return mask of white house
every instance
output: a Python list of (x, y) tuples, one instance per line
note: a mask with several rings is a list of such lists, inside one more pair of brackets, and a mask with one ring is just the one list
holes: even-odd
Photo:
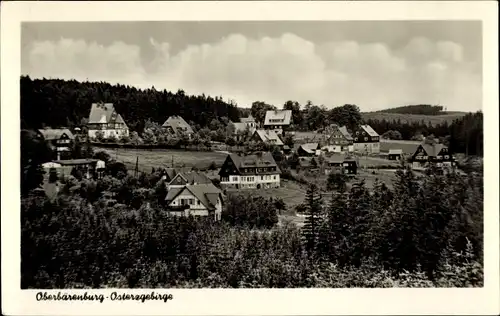
[(270, 152), (264, 152), (245, 156), (236, 154), (229, 154), (221, 168), (219, 173), (221, 185), (226, 188), (234, 188), (238, 189), (243, 188), (273, 188), (280, 187), (280, 176), (281, 172)]
[(167, 205), (167, 209), (170, 214), (174, 216), (209, 216), (216, 220), (220, 220), (222, 211), (223, 201), (223, 196), (221, 190), (216, 187), (212, 184), (199, 184), (187, 185), (169, 188), (165, 201)]
[(236, 137), (241, 134), (246, 132), (248, 130), (252, 135), (257, 128), (257, 124), (254, 118), (250, 115), (249, 117), (245, 118), (240, 118), (240, 122), (235, 122), (231, 123), (233, 124), (235, 128), (234, 133)]
[(119, 138), (124, 136), (129, 137), (129, 130), (126, 124), (121, 115), (117, 113), (112, 103), (93, 103), (91, 109), (89, 117), (88, 126), (88, 134), (89, 138), (95, 138), (99, 132), (102, 133), (103, 138), (108, 138), (113, 137)]
[(270, 111), (266, 111), (264, 122), (264, 128), (267, 129), (273, 130), (280, 134), (289, 127), (292, 123), (292, 110), (272, 110)]

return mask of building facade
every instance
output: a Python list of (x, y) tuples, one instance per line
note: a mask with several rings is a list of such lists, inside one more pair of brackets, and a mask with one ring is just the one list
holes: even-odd
[(368, 125), (360, 125), (354, 130), (352, 134), (354, 145), (354, 151), (362, 153), (369, 153), (376, 154), (380, 153), (380, 137), (376, 131), (374, 131), (372, 127)]
[(173, 216), (196, 216), (210, 217), (216, 220), (220, 220), (223, 206), (223, 198), (222, 191), (210, 183), (211, 184), (199, 184), (169, 187), (165, 200), (167, 208), (166, 209), (169, 214)]
[(94, 103), (92, 105), (87, 126), (89, 138), (94, 139), (101, 137), (106, 139), (114, 137), (118, 139), (122, 137), (129, 137), (129, 131), (128, 127), (120, 114), (117, 113), (112, 103)]
[(324, 148), (329, 152), (350, 152), (354, 151), (354, 142), (353, 138), (345, 126), (340, 127), (336, 124), (332, 124), (324, 130), (327, 136)]
[(180, 116), (169, 116), (162, 126), (162, 128), (166, 129), (171, 135), (175, 135), (178, 136), (183, 133), (189, 136), (191, 136), (194, 132), (191, 126)]
[(55, 153), (57, 160), (63, 159), (67, 159), (71, 158), (71, 153), (75, 138), (72, 132), (68, 129), (52, 129), (49, 128), (37, 130), (42, 136), (45, 141), (48, 145)]
[(228, 188), (242, 189), (249, 188), (257, 189), (264, 188), (273, 188), (280, 187), (280, 176), (281, 172), (270, 152), (264, 152), (245, 156), (234, 154), (229, 154), (223, 164), (219, 173), (221, 186)]
[(258, 129), (260, 130), (255, 130), (250, 140), (258, 143), (262, 143), (271, 146), (277, 146), (281, 147), (285, 145), (277, 133), (273, 130), (262, 130)]
[(292, 118), (292, 110), (270, 110), (272, 111), (267, 111), (265, 116), (264, 123), (264, 129), (273, 130), (277, 133), (282, 135), (284, 131), (288, 131), (293, 123)]
[(419, 145), (413, 154), (410, 158), (410, 162), (413, 169), (417, 170), (421, 170), (429, 167), (431, 164), (437, 167), (453, 167), (455, 164), (455, 160), (452, 154), (449, 150), (448, 147), (442, 144), (424, 144)]

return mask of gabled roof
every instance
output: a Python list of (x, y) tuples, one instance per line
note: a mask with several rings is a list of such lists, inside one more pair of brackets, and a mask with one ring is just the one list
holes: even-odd
[(314, 157), (300, 157), (298, 163), (300, 167), (308, 167), (312, 166), (312, 162), (314, 159)]
[(208, 209), (215, 209), (216, 204), (219, 197), (222, 197), (222, 191), (216, 187), (212, 184), (199, 184), (193, 185), (185, 186), (181, 188), (174, 188), (170, 189), (165, 200), (167, 201), (171, 201), (184, 191), (188, 192), (195, 197)]
[(353, 140), (353, 137), (352, 136), (348, 131), (346, 126), (343, 126), (338, 128), (341, 133), (342, 133), (345, 138), (349, 140)]
[(254, 117), (250, 115), (249, 117), (244, 118), (240, 118), (240, 122), (243, 123), (254, 123), (256, 122), (254, 118), (252, 118)]
[(401, 154), (399, 155), (403, 154), (403, 153), (402, 149), (390, 149), (389, 152), (389, 154)]
[[(264, 125), (290, 125), (292, 116), (292, 111), (290, 110), (272, 110), (270, 111), (266, 111), (265, 119), (264, 121)], [(270, 121), (274, 119), (278, 119), (283, 121), (280, 122), (272, 122)]]
[(361, 125), (360, 127), (367, 133), (368, 133), (369, 136), (374, 137), (379, 136), (379, 134), (374, 130), (373, 129), (370, 125)]
[(191, 126), (180, 116), (174, 116), (176, 115), (168, 117), (168, 118), (161, 127), (166, 127), (170, 126), (175, 132), (179, 129), (184, 130), (184, 128), (187, 133), (193, 133), (193, 130)]
[(121, 115), (117, 113), (112, 103), (93, 103), (91, 109), (88, 124), (94, 124), (115, 123), (126, 124)]
[(64, 134), (66, 134), (70, 139), (74, 139), (75, 138), (72, 132), (68, 129), (39, 129), (38, 131), (41, 133), (45, 140), (54, 140), (58, 139)]
[(272, 144), (280, 146), (284, 144), (277, 133), (275, 131), (271, 130), (256, 130), (255, 132), (258, 136), (263, 142)]
[[(436, 144), (432, 145), (423, 143), (421, 145), (427, 154), (429, 156), (430, 156), (434, 157), (438, 155), (440, 151), (444, 148), (448, 148), (448, 147), (442, 144)], [(418, 147), (417, 148), (418, 150)]]
[(317, 152), (315, 151), (319, 149), (319, 143), (304, 143), (306, 144), (301, 144), (300, 147), (301, 148), (305, 151), (311, 154), (315, 154)]
[(233, 162), (236, 168), (240, 171), (240, 168), (249, 168), (254, 167), (261, 168), (272, 167), (276, 167), (277, 173), (280, 173), (280, 169), (278, 167), (271, 153), (269, 152), (263, 152), (259, 154), (254, 154), (243, 156), (238, 155), (233, 153), (229, 154), (229, 156)]
[(172, 179), (169, 184), (171, 184), (177, 177), (181, 177), (188, 183), (192, 185), (195, 184), (212, 184), (212, 181), (203, 173), (192, 171), (190, 172), (180, 172), (175, 175)]

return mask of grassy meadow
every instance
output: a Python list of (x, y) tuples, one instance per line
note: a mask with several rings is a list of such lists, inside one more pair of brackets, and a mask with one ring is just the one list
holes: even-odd
[(466, 112), (447, 112), (446, 114), (438, 115), (427, 115), (405, 114), (394, 113), (374, 112), (363, 112), (361, 114), (363, 119), (366, 120), (370, 119), (375, 120), (387, 120), (385, 121), (401, 120), (401, 122), (410, 122), (408, 123), (425, 121), (427, 124), (430, 123), (433, 125), (437, 125), (446, 121), (450, 123), (454, 120), (462, 117), (466, 115)]

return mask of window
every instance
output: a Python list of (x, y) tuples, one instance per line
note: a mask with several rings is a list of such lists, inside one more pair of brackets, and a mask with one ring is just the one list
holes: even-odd
[(354, 138), (355, 141), (359, 141), (358, 140), (357, 136), (356, 138)]
[(367, 141), (368, 141), (368, 137), (364, 137), (364, 140)]
[(359, 135), (359, 131), (356, 131), (356, 135)]
[(193, 199), (189, 199), (189, 205), (194, 205), (195, 204), (195, 200)]
[(276, 176), (273, 176), (273, 180), (276, 180)]
[(197, 200), (197, 205), (201, 205), (201, 201), (199, 200)]
[(449, 155), (445, 155), (444, 158), (445, 159), (449, 159)]
[(261, 180), (265, 179), (264, 178), (264, 176), (261, 176)]

